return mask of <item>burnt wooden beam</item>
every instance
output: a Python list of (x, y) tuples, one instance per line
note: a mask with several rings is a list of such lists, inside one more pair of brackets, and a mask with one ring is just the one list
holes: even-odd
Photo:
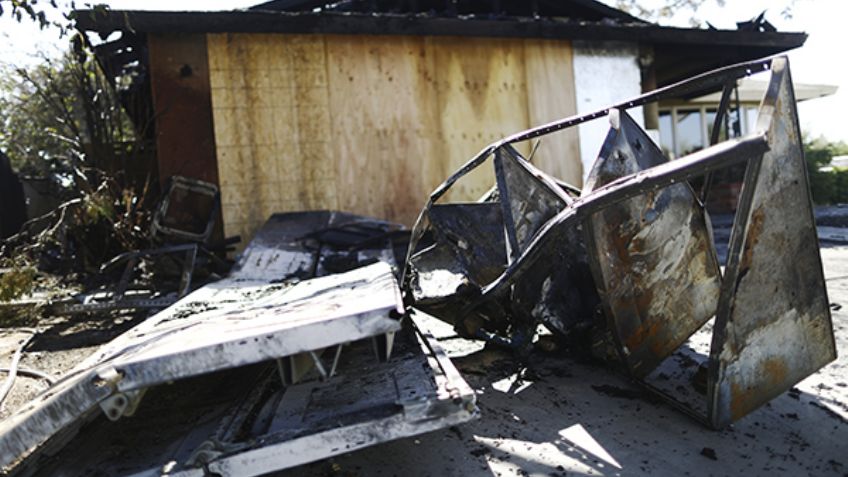
[[(156, 121), (156, 140), (157, 162), (160, 182), (163, 186), (172, 176), (182, 176), (211, 183), (219, 186), (218, 166), (212, 114), (211, 91), (208, 66), (206, 36), (197, 34), (156, 34), (148, 36), (149, 62), (152, 99)], [(219, 209), (212, 241), (217, 242), (223, 239), (222, 217)]]

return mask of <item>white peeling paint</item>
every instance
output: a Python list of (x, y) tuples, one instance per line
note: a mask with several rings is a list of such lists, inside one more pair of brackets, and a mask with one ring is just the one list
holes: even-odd
[[(638, 48), (635, 44), (616, 42), (594, 42), (574, 41), (573, 65), (577, 114), (582, 115), (596, 111), (615, 103), (641, 95), (641, 77), (638, 61)], [(583, 165), (584, 181), (591, 169), (609, 129), (609, 122), (603, 118), (578, 125), (581, 161)], [(642, 107), (627, 110), (631, 116), (639, 125), (644, 127)]]

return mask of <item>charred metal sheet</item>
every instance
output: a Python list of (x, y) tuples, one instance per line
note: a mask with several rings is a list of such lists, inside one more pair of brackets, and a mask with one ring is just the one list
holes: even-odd
[[(512, 332), (521, 332), (532, 336), (538, 323), (564, 336), (575, 334), (578, 340), (585, 338), (582, 333), (590, 324), (598, 301), (592, 286), (592, 280), (585, 248), (582, 240), (581, 226), (563, 229), (555, 242), (544, 252), (545, 257), (536, 261), (522, 279), (514, 282), (510, 299), (510, 314), (516, 329)], [(511, 257), (513, 262), (523, 253), (531, 241), (545, 224), (576, 200), (567, 194), (567, 190), (553, 178), (525, 161), (511, 146), (496, 150), (494, 161), (502, 205), (509, 210), (512, 218), (511, 222), (516, 240)], [(506, 232), (509, 237), (511, 231), (508, 226)]]
[(505, 242), (503, 232), (502, 210), (497, 203), (472, 203), (468, 204), (437, 204), (428, 212), (433, 231), (435, 242), (440, 246), (450, 248), (450, 254), (460, 262), (462, 269), (466, 271), (469, 282), (478, 288), (486, 285), (503, 272), (506, 266)]
[[(405, 233), (394, 224), (336, 212), (276, 214), (247, 247), (231, 277), (206, 286), (100, 349), (39, 399), (0, 425), (0, 470), (39, 475), (72, 474), (143, 475), (259, 475), (375, 444), (462, 423), (478, 416), (473, 393), (427, 331), (414, 318), (401, 322), (400, 296), (392, 269), (396, 242), (403, 248)], [(334, 273), (337, 267), (354, 267), (350, 272)]]
[(716, 428), (731, 423), (790, 388), (794, 384), (836, 358), (836, 350), (811, 201), (791, 78), (787, 59), (779, 58), (772, 63), (772, 76), (759, 113), (757, 128), (768, 136), (770, 149), (759, 161), (749, 163), (731, 238), (726, 275), (717, 316), (711, 352), (710, 375), (710, 421)]
[[(781, 56), (737, 65), (707, 73), (591, 114), (558, 121), (512, 135), (484, 149), (434, 191), (412, 235), (411, 251), (419, 250), (432, 225), (423, 220), (445, 193), (468, 173), (492, 158), (499, 190), (485, 198), (501, 204), (509, 261), (502, 274), (472, 294), (438, 296), (446, 314), (468, 321), (477, 317), (500, 323), (497, 330), (513, 345), (519, 337), (525, 344), (539, 322), (564, 335), (590, 336), (594, 354), (623, 365), (630, 376), (709, 425), (720, 427), (735, 421), (835, 358), (835, 349), (787, 61)], [(627, 109), (709, 88), (720, 88), (744, 76), (770, 69), (772, 79), (759, 113), (758, 131), (748, 137), (731, 139), (673, 161), (666, 161), (644, 131), (625, 114)], [(510, 145), (565, 129), (607, 115), (614, 124), (585, 189), (577, 200), (568, 196), (569, 189), (523, 162)], [(717, 318), (706, 378), (707, 412), (692, 407), (643, 380), (713, 316)], [(707, 218), (688, 181), (740, 163), (748, 166), (733, 231), (726, 277), (721, 278)], [(536, 194), (541, 189), (548, 194), (565, 193), (562, 209), (552, 214), (557, 205)], [(462, 275), (466, 271), (445, 255), (443, 268)], [(522, 168), (538, 181), (516, 180)], [(592, 305), (599, 302), (605, 319), (597, 319)], [(405, 287), (416, 269), (408, 263)], [(430, 298), (425, 294), (412, 298), (413, 305)], [(438, 288), (438, 284), (421, 284), (421, 290)], [(434, 266), (430, 278), (439, 277), (438, 266)]]
[(408, 233), (399, 225), (377, 219), (336, 211), (310, 211), (273, 214), (246, 247), (241, 258), (231, 271), (231, 277), (243, 280), (271, 281), (278, 282), (295, 278), (306, 279), (350, 270), (379, 260), (396, 267), (401, 263), (405, 254)]
[(491, 202), (447, 204), (436, 204), (427, 212), (430, 229), (426, 238), (427, 247), (410, 257), (407, 266), (415, 272), (409, 279), (409, 287), (412, 297), (421, 310), (440, 316), (443, 320), (456, 324), (462, 321), (462, 314), (455, 305), (456, 301), (479, 294), (479, 290), (501, 274), (506, 267), (506, 251), (503, 230), (502, 210), (499, 204)]
[(96, 421), (84, 426), (78, 436), (36, 470), (33, 475), (81, 475), (188, 476), (199, 475), (244, 476), (265, 474), (395, 439), (456, 425), (477, 417), (474, 392), (462, 379), (426, 327), (427, 322), (412, 314), (409, 324), (398, 333), (395, 353), (389, 362), (381, 363), (375, 361), (367, 342), (358, 342), (345, 346), (335, 375), (324, 380), (311, 378), (294, 385), (282, 386), (273, 366), (262, 364), (235, 369), (152, 388), (132, 419), (115, 422)]
[[(566, 335), (572, 324), (591, 317), (595, 301), (585, 297), (591, 295), (591, 278), (583, 247), (576, 231), (549, 252), (558, 259), (538, 262), (538, 267), (548, 267), (529, 275), (527, 280), (517, 283), (515, 288), (484, 304), (466, 305), (477, 301), (482, 289), (503, 273), (508, 263), (518, 258), (543, 225), (575, 200), (569, 194), (569, 186), (561, 185), (548, 175), (534, 167), (510, 146), (496, 150), (494, 161), (496, 188), (477, 203), (467, 204), (434, 204), (423, 212), (418, 237), (407, 261), (407, 281), (410, 297), (417, 307), (454, 324), (460, 334), (499, 340), (511, 345), (524, 345), (531, 338), (537, 324), (543, 323)], [(577, 317), (572, 313), (567, 317), (556, 311), (564, 308), (589, 310)]]
[[(704, 212), (688, 183), (680, 183), (618, 203), (590, 216), (586, 224), (588, 245), (596, 283), (606, 309), (608, 326), (617, 342), (621, 360), (633, 376), (644, 377), (714, 315), (718, 299), (721, 276), (713, 244), (706, 225)], [(661, 151), (625, 111), (610, 110), (611, 128), (582, 192), (584, 196), (617, 179), (668, 162)]]
[(131, 330), (100, 350), (55, 387), (2, 423), (0, 430), (0, 469), (8, 469), (20, 459), (42, 445), (55, 434), (97, 411), (97, 406), (110, 396), (122, 395), (172, 381), (288, 356), (398, 331), (400, 327), (399, 317), (399, 292), (391, 269), (387, 264), (378, 263), (351, 272), (304, 281), (291, 286), (277, 285), (245, 285), (231, 279), (203, 287), (182, 301)]
[[(136, 431), (151, 438), (140, 442), (137, 470), (148, 469), (178, 447), (190, 452), (179, 463), (181, 472), (199, 472), (217, 456), (221, 456), (220, 466), (236, 465), (236, 475), (265, 472), (402, 436), (411, 435), (463, 422), (476, 416), (473, 393), (425, 335), (403, 324), (400, 294), (390, 262), (394, 261), (393, 245), (401, 228), (384, 222), (335, 212), (319, 212), (312, 214), (283, 214), (275, 216), (246, 249), (231, 277), (203, 287), (98, 350), (45, 393), (0, 425), (0, 471), (39, 470), (55, 452), (69, 452), (59, 468), (80, 464), (81, 475), (100, 469), (91, 462), (121, 454), (87, 453), (83, 449), (102, 449), (105, 445), (83, 445), (89, 435), (109, 434), (107, 422), (146, 412), (145, 402), (175, 383), (192, 382), (212, 373), (226, 382), (265, 368), (274, 384), (268, 394), (232, 381), (246, 396), (217, 392), (214, 381), (188, 387), (183, 409), (169, 407), (172, 397), (158, 401), (159, 411), (174, 417), (197, 407), (213, 414), (197, 413), (196, 429), (180, 420)], [(350, 390), (350, 398), (361, 404), (363, 412), (344, 413), (327, 402), (319, 409), (324, 418), (296, 427), (257, 428), (248, 440), (242, 430), (226, 434), (211, 434), (193, 443), (182, 442), (187, 433), (208, 431), (208, 417), (235, 408), (232, 415), (245, 419), (261, 411), (278, 408), (281, 395), (308, 383), (319, 388), (342, 379), (351, 382), (373, 380), (384, 383), (373, 389)], [(245, 452), (267, 454), (301, 452), (299, 459), (272, 459), (274, 467), (239, 468), (237, 464)], [(355, 434), (354, 429), (371, 436), (351, 447), (329, 446)], [(420, 369), (413, 384), (397, 382), (409, 373), (397, 374), (396, 365)], [(157, 446), (167, 429), (176, 440), (166, 449)], [(124, 475), (131, 467), (123, 459), (113, 470)], [(246, 400), (255, 403), (251, 412), (239, 412)], [(343, 273), (333, 273), (334, 268), (343, 265), (354, 269)], [(305, 453), (301, 446), (305, 441), (318, 446)], [(312, 280), (298, 272), (325, 275)], [(415, 388), (401, 396), (397, 395), (411, 384)], [(308, 261), (308, 269), (300, 268), (300, 259)], [(163, 467), (154, 474), (171, 472)], [(282, 253), (270, 253), (276, 246)]]
[(573, 201), (550, 177), (532, 166), (511, 147), (507, 146), (496, 151), (494, 161), (499, 196), (505, 219), (505, 232), (509, 240), (509, 257), (514, 260), (526, 246), (543, 224), (549, 220)]
[(272, 471), (291, 467), (387, 441), (457, 425), (477, 417), (474, 392), (462, 379), (423, 323), (414, 319), (415, 333), (408, 329), (408, 338), (414, 337), (392, 362), (370, 367), (366, 365), (329, 381), (305, 383), (285, 390), (273, 419), (259, 441), (242, 439), (246, 441), (242, 446), (220, 446), (225, 450), (204, 465), (212, 473), (228, 476), (260, 475)]

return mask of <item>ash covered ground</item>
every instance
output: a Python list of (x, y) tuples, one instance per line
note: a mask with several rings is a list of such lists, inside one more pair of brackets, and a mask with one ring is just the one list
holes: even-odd
[[(385, 444), (275, 474), (279, 476), (392, 476), (397, 475), (434, 476), (629, 475), (708, 476), (739, 475), (848, 476), (848, 359), (844, 354), (848, 348), (848, 246), (832, 228), (848, 233), (843, 224), (832, 223), (820, 231), (823, 262), (840, 358), (724, 431), (714, 431), (629, 382), (626, 378), (596, 363), (583, 362), (555, 353), (536, 353), (524, 358), (457, 337), (449, 326), (437, 322), (438, 338), (462, 374), (477, 392), (482, 418), (469, 424)], [(130, 316), (102, 318), (55, 318), (40, 325), (43, 333), (29, 347), (20, 365), (59, 376), (96, 349), (143, 318)], [(20, 376), (0, 415), (4, 417), (47, 387), (43, 381)], [(0, 366), (7, 366), (18, 343), (29, 334), (9, 327), (0, 332)], [(709, 328), (694, 336), (689, 345), (694, 351), (708, 350)], [(674, 390), (695, 400), (706, 400), (684, 381)], [(726, 234), (719, 220), (716, 237), (718, 241)]]

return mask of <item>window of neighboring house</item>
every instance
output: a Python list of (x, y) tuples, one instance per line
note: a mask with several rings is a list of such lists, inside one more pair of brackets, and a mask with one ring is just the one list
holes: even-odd
[(743, 118), (741, 122), (743, 125), (743, 134), (749, 134), (756, 130), (756, 124), (758, 116), (758, 107), (754, 106), (746, 106), (742, 108), (743, 110)]
[(672, 111), (659, 111), (659, 122), (660, 148), (665, 156), (671, 158), (675, 157), (675, 150), (673, 128), (673, 122)]
[[(679, 106), (660, 109), (659, 113), (660, 147), (667, 156), (671, 158), (680, 157), (704, 148), (708, 145), (717, 113), (717, 107), (706, 107)], [(747, 134), (754, 129), (757, 116), (757, 108), (753, 106), (743, 106), (741, 118), (734, 107), (730, 109), (720, 127), (718, 142)]]
[[(707, 109), (705, 112), (705, 117), (707, 128), (707, 142), (712, 137), (715, 121), (717, 114), (717, 109)], [(734, 120), (730, 118), (735, 116), (735, 112), (731, 112), (729, 117), (726, 116), (719, 126), (719, 133), (718, 142), (725, 141), (728, 137), (728, 122)]]
[(703, 135), (702, 110), (698, 109), (676, 109), (676, 128), (675, 137), (677, 157), (686, 155), (701, 149), (706, 145)]

